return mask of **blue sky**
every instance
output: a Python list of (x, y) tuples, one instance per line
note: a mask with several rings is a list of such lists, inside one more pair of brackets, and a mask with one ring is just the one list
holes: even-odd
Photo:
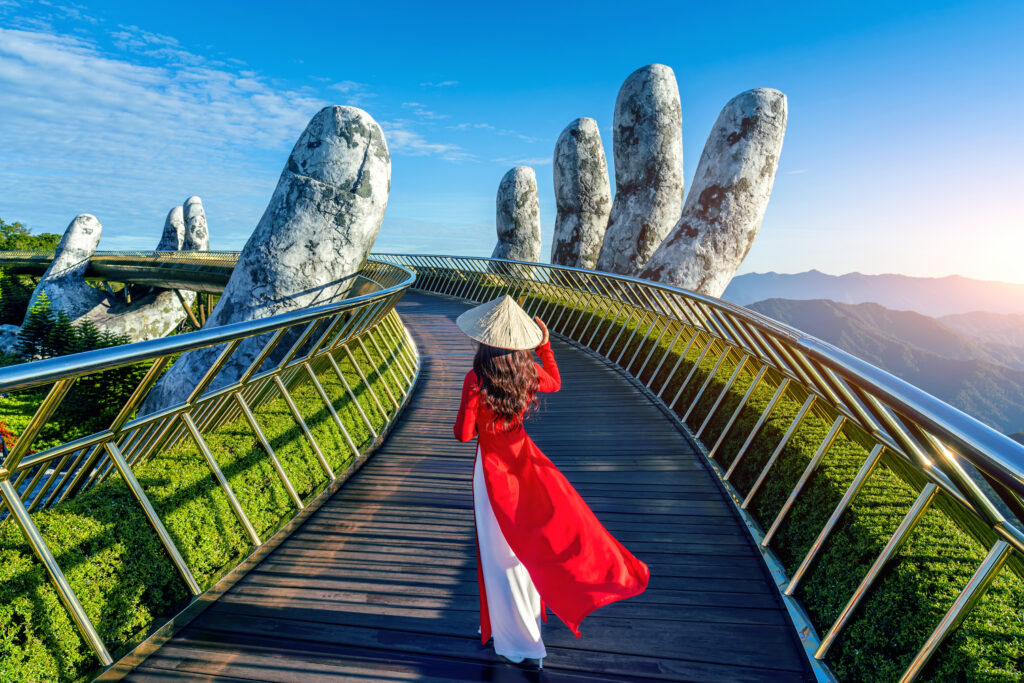
[(674, 68), (682, 97), (685, 170), (689, 182), (712, 124), (725, 101), (749, 87), (777, 87), (789, 97), (789, 124), (773, 195), (760, 235), (740, 271), (896, 272), (930, 276), (953, 274), (1024, 283), (1024, 135), (1020, 121), (1024, 105), (1024, 2), (689, 3), (317, 3), (111, 2), (77, 4), (0, 0), (0, 218), (23, 221), (35, 230), (60, 232), (80, 212), (94, 213), (105, 226), (101, 249), (150, 249), (156, 244), (167, 209), (194, 193), (204, 198), (214, 248), (239, 249), (262, 213), (289, 151), (308, 119), (325, 104), (352, 104), (366, 109), (382, 124), (392, 153), (392, 191), (377, 250), (489, 255), (494, 242), (494, 196), (501, 174), (516, 163), (537, 169), (546, 257), (554, 221), (551, 156), (559, 131), (578, 115), (597, 118), (611, 162), (611, 121), (616, 92), (630, 71), (656, 61)]

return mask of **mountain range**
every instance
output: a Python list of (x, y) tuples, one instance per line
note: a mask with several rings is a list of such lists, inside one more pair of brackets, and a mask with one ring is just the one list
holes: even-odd
[(839, 276), (829, 275), (816, 270), (801, 273), (787, 274), (772, 272), (737, 275), (732, 280), (721, 298), (744, 306), (770, 298), (797, 299), (828, 299), (839, 303), (854, 304), (873, 302), (894, 310), (909, 310), (935, 317), (984, 311), (999, 314), (1024, 315), (1024, 285), (973, 279), (955, 275), (938, 278), (915, 277), (895, 274), (875, 275), (852, 273)]
[(954, 314), (937, 319), (917, 312), (892, 310), (876, 303), (849, 304), (831, 300), (770, 298), (752, 303), (747, 307), (830, 343), (915, 385), (1004, 433), (1024, 432), (1024, 319), (1024, 315), (1003, 315), (990, 313)]

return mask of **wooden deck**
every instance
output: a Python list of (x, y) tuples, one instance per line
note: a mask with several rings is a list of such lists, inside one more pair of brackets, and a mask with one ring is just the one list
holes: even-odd
[(462, 379), (471, 362), (473, 348), (452, 322), (466, 306), (448, 300), (409, 293), (398, 308), (424, 355), (420, 385), (401, 421), (383, 447), (331, 500), (235, 587), (127, 677), (136, 682), (192, 680), (535, 681), (691, 680), (696, 681), (802, 681), (812, 679), (792, 626), (755, 548), (694, 448), (641, 392), (603, 363), (557, 340), (553, 344), (563, 378), (563, 391), (544, 397), (541, 412), (527, 423), (531, 436), (575, 485), (605, 525), (652, 569), (650, 588), (641, 596), (603, 608), (585, 620), (578, 640), (552, 615), (543, 632), (549, 655), (541, 672), (507, 664), (479, 643), (471, 484), (475, 444), (454, 441), (452, 430)]

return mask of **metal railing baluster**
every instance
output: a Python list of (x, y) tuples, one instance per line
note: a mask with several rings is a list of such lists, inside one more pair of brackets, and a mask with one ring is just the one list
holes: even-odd
[(316, 457), (328, 478), (330, 482), (336, 478), (333, 470), (327, 461), (320, 447), (302, 415), (301, 414), (292, 397), (279, 375), (274, 375), (273, 381), (278, 391), (287, 405), (291, 413), (294, 420), (308, 441)]
[(175, 566), (193, 595), (199, 595), (202, 591), (155, 509), (136, 478), (131, 468), (124, 459), (120, 451), (112, 441), (107, 441), (104, 445), (111, 457), (116, 468), (141, 507)]
[(339, 415), (338, 415), (332, 402), (313, 370), (308, 363), (304, 363), (303, 366), (309, 377), (317, 393), (327, 408), (332, 418), (342, 434), (344, 439), (352, 452), (353, 458), (359, 459), (360, 455), (360, 451), (352, 439)]
[[(677, 322), (678, 327), (674, 335), (667, 345), (657, 365), (645, 384), (649, 390), (651, 385), (658, 375), (666, 359), (670, 355), (676, 344), (684, 329), (689, 326), (681, 322)], [(642, 374), (643, 368), (640, 369)]]
[[(657, 337), (653, 342), (641, 365), (633, 375), (638, 381), (642, 381), (643, 371), (647, 366), (656, 350), (660, 345), (662, 340), (665, 336), (673, 323), (673, 319), (667, 316), (663, 315), (657, 319), (661, 323), (661, 328)], [(632, 365), (633, 359), (629, 364)], [(626, 371), (629, 372), (628, 366)]]
[[(711, 350), (714, 347), (720, 343), (718, 339), (714, 337), (709, 337), (707, 343), (702, 347), (701, 351), (676, 393), (669, 405), (670, 411), (675, 405), (684, 392), (689, 383), (696, 374), (705, 357)], [(723, 349), (723, 355), (727, 352), (728, 347)]]
[(699, 439), (704, 430), (713, 418), (718, 408), (726, 396), (731, 390), (733, 385), (751, 357), (750, 355), (744, 352), (741, 358), (735, 365), (733, 371), (706, 415), (704, 420), (695, 433), (695, 437)]
[(239, 392), (235, 391), (232, 395), (238, 404), (246, 420), (256, 436), (258, 441), (268, 456), (274, 469), (291, 499), (299, 511), (305, 507), (266, 436), (256, 419), (252, 411)]
[(741, 447), (734, 456), (723, 478), (728, 481), (742, 460), (744, 455), (768, 417), (782, 397), (790, 381), (788, 377), (783, 377), (780, 382), (775, 392), (763, 410)]
[(369, 419), (353, 391), (347, 379), (334, 358), (332, 354), (327, 354), (327, 358), (332, 368), (338, 377), (345, 389), (350, 401), (355, 407), (370, 433), (373, 439), (377, 439), (378, 433)]
[(385, 366), (396, 386), (400, 388), (404, 396), (406, 392), (405, 388), (406, 384), (399, 380), (393, 368), (397, 365), (402, 373), (403, 378), (408, 382), (409, 377), (401, 366), (397, 361), (397, 353), (392, 361), (388, 362), (387, 356), (381, 349), (374, 335), (374, 331), (380, 328), (378, 326), (365, 335), (370, 341), (375, 350), (381, 358), (381, 364)]
[(700, 401), (707, 388), (716, 377), (721, 367), (729, 356), (731, 356), (736, 347), (725, 345), (725, 347), (712, 368), (708, 373), (703, 383), (691, 401), (687, 409), (681, 418), (682, 423), (687, 423), (688, 418)]
[(4, 475), (0, 480), (0, 496), (23, 535), (44, 567), (59, 596), (88, 644), (102, 664), (106, 666), (112, 664), (113, 660), (106, 647), (85, 611), (59, 565), (8, 478)]
[(995, 543), (947, 612), (916, 655), (900, 679), (900, 683), (908, 683), (916, 679), (933, 654), (952, 631), (956, 629), (978, 601), (995, 578), (1010, 555), (1011, 549), (1007, 542), (1000, 540)]
[(893, 559), (923, 516), (939, 491), (938, 487), (932, 483), (927, 483), (876, 559), (859, 585), (830, 628), (822, 638), (818, 648), (814, 655), (819, 660), (823, 659), (840, 632), (848, 622), (854, 611), (875, 583), (882, 571)]
[(376, 393), (356, 360), (349, 347), (346, 344), (343, 348), (350, 363), (356, 371), (359, 376), (362, 383), (371, 397), (373, 402), (381, 414), (385, 424), (390, 416), (383, 406)]
[(723, 427), (708, 454), (708, 458), (714, 458), (718, 449), (724, 441), (729, 431), (738, 418), (743, 409), (747, 407), (750, 398), (765, 376), (768, 370), (768, 365), (761, 365), (758, 370), (757, 374), (753, 377), (750, 384), (735, 408), (729, 419)]
[(674, 376), (676, 372), (687, 356), (691, 347), (695, 344), (701, 335), (706, 334), (697, 328), (693, 328), (694, 332), (683, 349), (678, 356), (676, 362), (667, 374), (666, 377), (656, 395), (661, 398), (665, 390)]
[(374, 366), (374, 370), (382, 387), (394, 405), (395, 409), (399, 408), (399, 403), (393, 394), (379, 367), (375, 364), (371, 355), (370, 355), (362, 341), (362, 337), (357, 337), (355, 341), (363, 352), (367, 360), (371, 366)]
[(762, 539), (760, 545), (764, 547), (768, 547), (774, 535), (778, 530), (806, 484), (837, 437), (846, 419), (845, 416), (840, 415), (833, 421), (832, 425), (810, 460), (781, 508), (774, 519), (770, 527)]
[(813, 405), (817, 395), (812, 393), (808, 396), (795, 416), (753, 484), (741, 504), (741, 509), (747, 509), (767, 477), (769, 472), (783, 450), (792, 438)]
[(257, 547), (262, 543), (258, 535), (241, 506), (220, 467), (188, 412), (180, 413), (180, 418), (184, 423), (217, 482), (225, 494), (231, 508), (253, 545)]

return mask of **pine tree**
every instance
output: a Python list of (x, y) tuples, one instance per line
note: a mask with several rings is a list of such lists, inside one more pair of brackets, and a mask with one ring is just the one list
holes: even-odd
[(62, 309), (57, 311), (53, 319), (53, 324), (47, 336), (46, 345), (47, 356), (59, 356), (74, 352), (78, 338), (77, 331), (66, 311)]
[(25, 315), (27, 306), (33, 290), (27, 285), (23, 276), (14, 275), (0, 270), (0, 324), (9, 324), (20, 325)]
[(36, 355), (45, 356), (49, 337), (54, 324), (54, 315), (51, 309), (48, 297), (43, 291), (30, 311), (19, 331), (17, 349), (22, 356), (30, 360)]
[(77, 325), (75, 343), (70, 352), (75, 353), (92, 350), (100, 347), (100, 340), (101, 334), (95, 323), (90, 320), (85, 320)]

